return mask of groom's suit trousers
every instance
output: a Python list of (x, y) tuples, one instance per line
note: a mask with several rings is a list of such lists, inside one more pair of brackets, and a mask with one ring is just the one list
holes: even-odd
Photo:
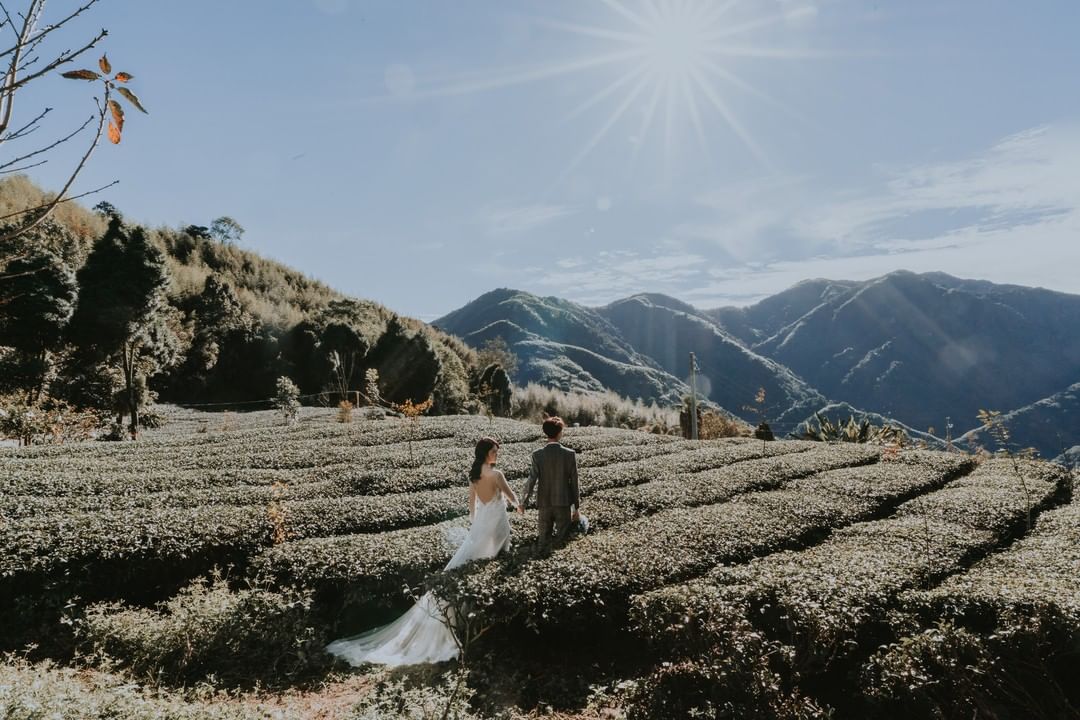
[(569, 506), (547, 506), (538, 508), (538, 544), (541, 549), (546, 548), (552, 545), (559, 546), (565, 543), (569, 533), (571, 522), (571, 512)]

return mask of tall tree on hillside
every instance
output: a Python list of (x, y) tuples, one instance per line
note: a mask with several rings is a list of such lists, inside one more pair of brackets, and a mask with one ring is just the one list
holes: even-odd
[(345, 399), (348, 391), (354, 387), (354, 383), (359, 381), (358, 376), (359, 366), (369, 349), (366, 341), (350, 324), (339, 322), (332, 322), (325, 327), (321, 335), (320, 348), (325, 354), (329, 367), (331, 379), (330, 386)]
[(415, 403), (421, 403), (432, 396), (438, 381), (441, 363), (430, 336), (416, 329), (411, 329), (395, 315), (390, 319), (384, 332), (366, 359), (365, 364), (378, 370), (383, 398), (399, 404), (409, 400)]
[(244, 307), (237, 294), (229, 283), (215, 275), (208, 275), (201, 293), (193, 300), (190, 317), (193, 336), (191, 346), (184, 362), (172, 371), (166, 381), (167, 391), (175, 397), (189, 399), (211, 395), (240, 399), (254, 397), (271, 389), (266, 383), (274, 380), (260, 375), (275, 370), (267, 366), (259, 323)]
[(146, 382), (151, 376), (176, 362), (179, 352), (178, 339), (168, 324), (165, 290), (168, 284), (168, 275), (163, 254), (146, 236), (141, 227), (128, 231), (118, 218), (113, 218), (105, 235), (97, 242), (77, 276), (80, 289), (79, 301), (71, 321), (69, 337), (85, 356), (92, 360), (102, 360), (118, 365), (123, 377), (123, 406), (130, 419), (129, 430), (134, 438), (138, 434), (140, 405), (146, 401)]
[[(0, 156), (0, 172), (11, 173), (43, 165), (57, 148), (80, 137), (87, 140), (87, 147), (58, 193), (42, 204), (0, 217), (0, 223), (16, 218), (13, 225), (0, 235), (0, 253), (8, 251), (10, 241), (32, 229), (45, 220), (58, 204), (74, 198), (68, 195), (76, 179), (86, 165), (106, 130), (111, 143), (120, 143), (124, 123), (124, 111), (112, 96), (114, 92), (142, 112), (146, 112), (138, 98), (125, 86), (134, 76), (125, 72), (114, 73), (111, 64), (105, 55), (98, 60), (98, 70), (81, 69), (64, 72), (62, 76), (75, 80), (100, 82), (102, 96), (94, 99), (96, 110), (80, 127), (62, 137), (46, 139), (26, 146), (18, 144), (40, 129), (42, 120), (53, 111), (47, 107), (22, 125), (13, 124), (15, 100), (29, 84), (52, 73), (90, 51), (107, 36), (103, 28), (78, 49), (44, 52), (52, 35), (88, 11), (98, 0), (87, 0), (53, 22), (43, 22), (46, 0), (27, 0), (22, 11), (10, 12), (4, 3), (0, 2), (0, 35), (15, 38), (7, 48), (0, 46), (0, 61), (3, 65), (3, 78), (0, 84), (0, 150), (6, 150), (10, 142), (17, 148), (11, 155)], [(74, 197), (80, 197), (105, 189), (98, 188)]]
[(6, 267), (10, 277), (8, 282), (0, 283), (0, 335), (3, 344), (16, 350), (5, 373), (9, 383), (14, 379), (17, 385), (28, 391), (30, 402), (36, 401), (41, 393), (51, 366), (49, 355), (61, 345), (65, 329), (74, 309), (76, 297), (76, 281), (73, 274), (58, 256), (47, 251), (38, 251), (34, 254), (14, 261)]
[(211, 225), (209, 231), (212, 236), (221, 243), (230, 245), (238, 243), (244, 234), (245, 230), (236, 220), (228, 216), (223, 216), (214, 220)]

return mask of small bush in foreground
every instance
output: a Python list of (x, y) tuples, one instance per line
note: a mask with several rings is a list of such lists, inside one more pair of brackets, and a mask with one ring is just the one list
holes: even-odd
[(22, 720), (80, 719), (115, 718), (119, 720), (261, 720), (272, 717), (282, 720), (301, 720), (301, 716), (292, 712), (255, 705), (243, 705), (218, 701), (194, 702), (177, 694), (159, 692), (140, 688), (129, 679), (103, 673), (56, 667), (50, 663), (31, 664), (8, 655), (0, 664), (0, 717)]
[(330, 661), (323, 650), (327, 638), (309, 622), (310, 595), (291, 592), (279, 593), (257, 590), (231, 591), (219, 577), (210, 582), (197, 581), (155, 610), (126, 608), (114, 603), (92, 605), (76, 626), (84, 651), (103, 661), (113, 660), (138, 675), (169, 684), (187, 684), (213, 678), (226, 685), (249, 686), (259, 682), (272, 684), (298, 679), (327, 666)]

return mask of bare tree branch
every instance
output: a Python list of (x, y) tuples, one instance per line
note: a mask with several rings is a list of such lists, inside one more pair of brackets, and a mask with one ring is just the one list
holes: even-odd
[(25, 125), (17, 130), (13, 131), (6, 136), (0, 138), (0, 144), (9, 141), (17, 140), (30, 134), (35, 130), (38, 124), (53, 109), (46, 107), (40, 114)]
[[(100, 141), (105, 124), (110, 93), (108, 86), (106, 86), (104, 103), (99, 103), (98, 109), (99, 121), (91, 143), (89, 147), (61, 190), (54, 199), (40, 208), (34, 208), (42, 210), (37, 217), (28, 224), (0, 236), (0, 244), (5, 243), (24, 233), (28, 232), (44, 221), (56, 206), (65, 200), (65, 196), (78, 175), (89, 160)], [(30, 211), (22, 211), (17, 214), (24, 214)]]
[(16, 87), (18, 69), (23, 49), (25, 47), (26, 39), (30, 31), (30, 19), (33, 15), (34, 8), (41, 0), (34, 0), (27, 18), (25, 18), (22, 29), (18, 34), (18, 40), (12, 51), (12, 58), (9, 69), (4, 78), (4, 85), (0, 92), (0, 102), (3, 106), (0, 116), (0, 135), (5, 132), (10, 122), (13, 106), (14, 94)]
[(94, 120), (94, 116), (92, 114), (80, 127), (68, 135), (58, 140), (47, 146), (4, 163), (0, 163), (0, 170), (46, 152), (70, 140), (85, 130)]
[[(33, 46), (38, 45), (44, 37), (59, 29), (82, 14), (100, 0), (89, 0), (66, 17), (47, 26), (34, 36), (26, 39)], [(28, 12), (29, 16), (39, 15), (44, 6), (44, 0), (33, 0), (30, 11)], [(11, 23), (13, 30), (15, 25), (2, 2), (0, 2), (0, 9)], [(14, 47), (0, 53), (0, 58), (5, 57), (13, 52)]]
[(16, 90), (30, 82), (54, 70), (58, 67), (62, 65), (70, 62), (79, 56), (92, 49), (109, 34), (106, 29), (102, 29), (95, 38), (77, 51), (73, 51), (67, 50), (46, 66), (32, 74), (25, 76), (17, 81), (12, 88), (12, 91)]
[(47, 163), (47, 159), (38, 162), (10, 169), (0, 169), (0, 175), (5, 174), (10, 174), (22, 172), (32, 168), (41, 166)]

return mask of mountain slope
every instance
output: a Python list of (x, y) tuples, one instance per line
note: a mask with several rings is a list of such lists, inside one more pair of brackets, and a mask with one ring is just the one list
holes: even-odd
[[(1043, 457), (1052, 458), (1060, 454), (1065, 455), (1075, 446), (1080, 446), (1080, 381), (1063, 390), (1029, 405), (1004, 414), (1001, 418), (1009, 431), (1014, 450), (1032, 447), (1039, 449)], [(963, 434), (956, 441), (958, 445), (972, 449), (980, 446), (990, 450), (996, 449), (994, 440), (980, 427)]]
[(510, 289), (499, 289), (486, 294), (465, 306), (435, 321), (436, 327), (459, 336), (475, 348), (496, 337), (501, 337), (518, 357), (519, 366), (515, 380), (520, 383), (534, 382), (570, 391), (594, 392), (609, 389), (627, 397), (669, 404), (676, 404), (689, 387), (650, 358), (636, 351), (610, 322), (595, 311), (568, 301), (552, 298), (543, 298)]
[(1043, 290), (961, 280), (940, 274), (924, 275), (898, 272), (830, 294), (802, 316), (751, 347), (757, 352), (786, 365), (831, 398), (891, 416), (917, 428), (941, 427), (949, 416), (960, 429), (974, 427), (977, 410), (983, 407), (1021, 408), (1074, 381), (1080, 372), (1080, 297)]
[(694, 352), (705, 383), (703, 390), (711, 400), (746, 418), (753, 415), (744, 408), (754, 405), (759, 388), (765, 388), (767, 415), (782, 429), (803, 419), (806, 415), (827, 402), (825, 397), (786, 367), (749, 349), (730, 335), (708, 316), (679, 301), (659, 295), (637, 295), (598, 309), (641, 354), (649, 356), (668, 372), (686, 377), (689, 373), (689, 353)]

